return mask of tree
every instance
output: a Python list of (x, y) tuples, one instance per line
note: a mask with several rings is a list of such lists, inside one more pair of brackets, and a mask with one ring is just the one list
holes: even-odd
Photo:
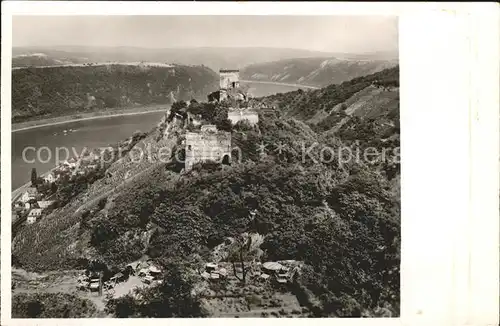
[(115, 299), (109, 300), (106, 306), (106, 311), (114, 314), (118, 318), (128, 318), (134, 315), (136, 307), (136, 304), (133, 297), (128, 294), (128, 295)]
[(187, 103), (184, 101), (178, 101), (174, 103), (173, 103), (171, 108), (172, 112), (176, 113), (179, 112), (187, 107)]
[(32, 168), (31, 175), (31, 180), (32, 186), (36, 186), (37, 184), (38, 179), (37, 174), (36, 168)]
[(53, 182), (50, 187), (51, 193), (55, 193), (57, 192), (57, 188), (58, 188), (55, 182)]
[[(242, 283), (246, 283), (246, 276), (248, 272), (247, 268), (245, 266), (245, 262), (261, 254), (260, 246), (263, 242), (263, 237), (258, 234), (252, 234), (244, 233), (239, 235), (230, 246), (228, 255), (233, 267), (233, 272), (236, 278), (242, 282)], [(236, 269), (236, 261), (238, 261), (241, 266), (242, 270), (242, 275), (241, 279), (237, 274)]]
[(27, 303), (27, 317), (32, 318), (37, 318), (43, 312), (44, 308), (42, 304), (38, 301), (36, 300), (32, 300)]

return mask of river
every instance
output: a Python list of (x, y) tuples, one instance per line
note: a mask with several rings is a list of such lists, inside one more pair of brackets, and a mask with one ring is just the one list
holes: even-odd
[[(56, 150), (64, 160), (67, 153), (62, 148), (67, 148), (72, 156), (76, 153), (81, 153), (84, 148), (94, 148), (106, 146), (125, 139), (138, 130), (144, 132), (148, 131), (155, 126), (163, 115), (162, 111), (137, 115), (113, 117), (79, 121), (43, 127), (12, 133), (12, 191), (30, 180), (32, 168), (36, 168), (39, 175), (55, 167)], [(64, 134), (64, 130), (69, 131)], [(23, 150), (25, 153), (23, 158)]]
[[(148, 131), (156, 125), (163, 114), (161, 111), (136, 115), (111, 117), (71, 122), (26, 130), (12, 133), (12, 190), (16, 189), (29, 181), (32, 168), (36, 168), (39, 175), (49, 170), (55, 166), (56, 158), (56, 152), (60, 152), (60, 158), (64, 159), (67, 153), (63, 150), (56, 151), (57, 148), (67, 148), (73, 157), (75, 153), (80, 153), (85, 148), (97, 148), (118, 142), (130, 136), (137, 130), (144, 132)], [(250, 84), (250, 90), (254, 96), (264, 96), (280, 92), (286, 92), (298, 89), (295, 87), (274, 85)], [(64, 134), (64, 130), (69, 131)]]

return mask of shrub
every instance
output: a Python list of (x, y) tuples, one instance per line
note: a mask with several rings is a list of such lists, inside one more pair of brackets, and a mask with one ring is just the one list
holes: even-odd
[(25, 293), (21, 293), (17, 294), (14, 294), (12, 300), (12, 318), (86, 318), (95, 316), (97, 309), (93, 303), (86, 299), (79, 298), (73, 295), (65, 293), (33, 293), (29, 294)]

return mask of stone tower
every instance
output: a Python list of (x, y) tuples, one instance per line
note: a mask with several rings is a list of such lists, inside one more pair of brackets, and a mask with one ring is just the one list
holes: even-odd
[(219, 73), (220, 75), (220, 89), (226, 89), (224, 90), (234, 89), (239, 87), (239, 70), (220, 69)]
[(219, 73), (220, 75), (220, 99), (221, 101), (227, 98), (229, 93), (231, 93), (235, 90), (239, 88), (239, 70), (224, 69), (220, 69)]

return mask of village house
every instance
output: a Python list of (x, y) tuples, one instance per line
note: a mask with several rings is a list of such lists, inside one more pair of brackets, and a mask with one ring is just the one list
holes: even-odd
[(259, 111), (260, 115), (264, 118), (265, 117), (271, 118), (269, 117), (279, 117), (279, 113), (276, 109), (269, 107), (262, 107), (264, 108), (260, 108)]
[(294, 276), (298, 272), (301, 267), (303, 263), (298, 261), (292, 260), (288, 260), (284, 261), (259, 263), (261, 269), (260, 274), (258, 273), (260, 281), (266, 281), (271, 278), (278, 283), (285, 284), (293, 281)]
[(74, 169), (77, 165), (77, 161), (73, 158), (68, 159), (70, 160), (66, 160), (63, 162), (63, 166), (64, 166), (70, 169)]
[(29, 187), (23, 194), (21, 198), (22, 203), (26, 203), (32, 200), (36, 200), (38, 195), (38, 192), (36, 188), (34, 187)]
[(32, 224), (36, 222), (38, 217), (40, 217), (42, 213), (42, 209), (40, 208), (35, 208), (29, 211), (27, 221), (28, 224)]
[(247, 120), (250, 125), (254, 125), (258, 123), (259, 120), (258, 113), (254, 110), (250, 108), (247, 108), (243, 109), (230, 109), (228, 112), (228, 118), (234, 126), (237, 122)]
[(42, 209), (45, 209), (51, 207), (54, 203), (56, 201), (52, 200), (49, 200), (45, 201), (39, 201), (37, 202), (38, 206)]
[(52, 183), (56, 181), (56, 177), (55, 177), (54, 173), (49, 173), (44, 179), (44, 181), (48, 183)]
[(156, 282), (160, 281), (161, 271), (162, 270), (153, 265), (149, 265), (151, 266), (141, 268), (138, 272), (138, 275), (144, 283), (149, 284), (153, 283), (153, 281), (157, 281)]
[(96, 161), (100, 159), (100, 156), (97, 154), (92, 152), (87, 156), (87, 160), (94, 161)]
[(201, 276), (205, 279), (217, 280), (221, 279), (225, 279), (228, 275), (227, 269), (220, 266), (216, 263), (215, 263), (209, 262), (211, 263), (206, 263), (204, 270), (201, 274)]
[(76, 170), (74, 170), (71, 174), (72, 176), (79, 175), (84, 175), (85, 173), (85, 171), (80, 169)]

